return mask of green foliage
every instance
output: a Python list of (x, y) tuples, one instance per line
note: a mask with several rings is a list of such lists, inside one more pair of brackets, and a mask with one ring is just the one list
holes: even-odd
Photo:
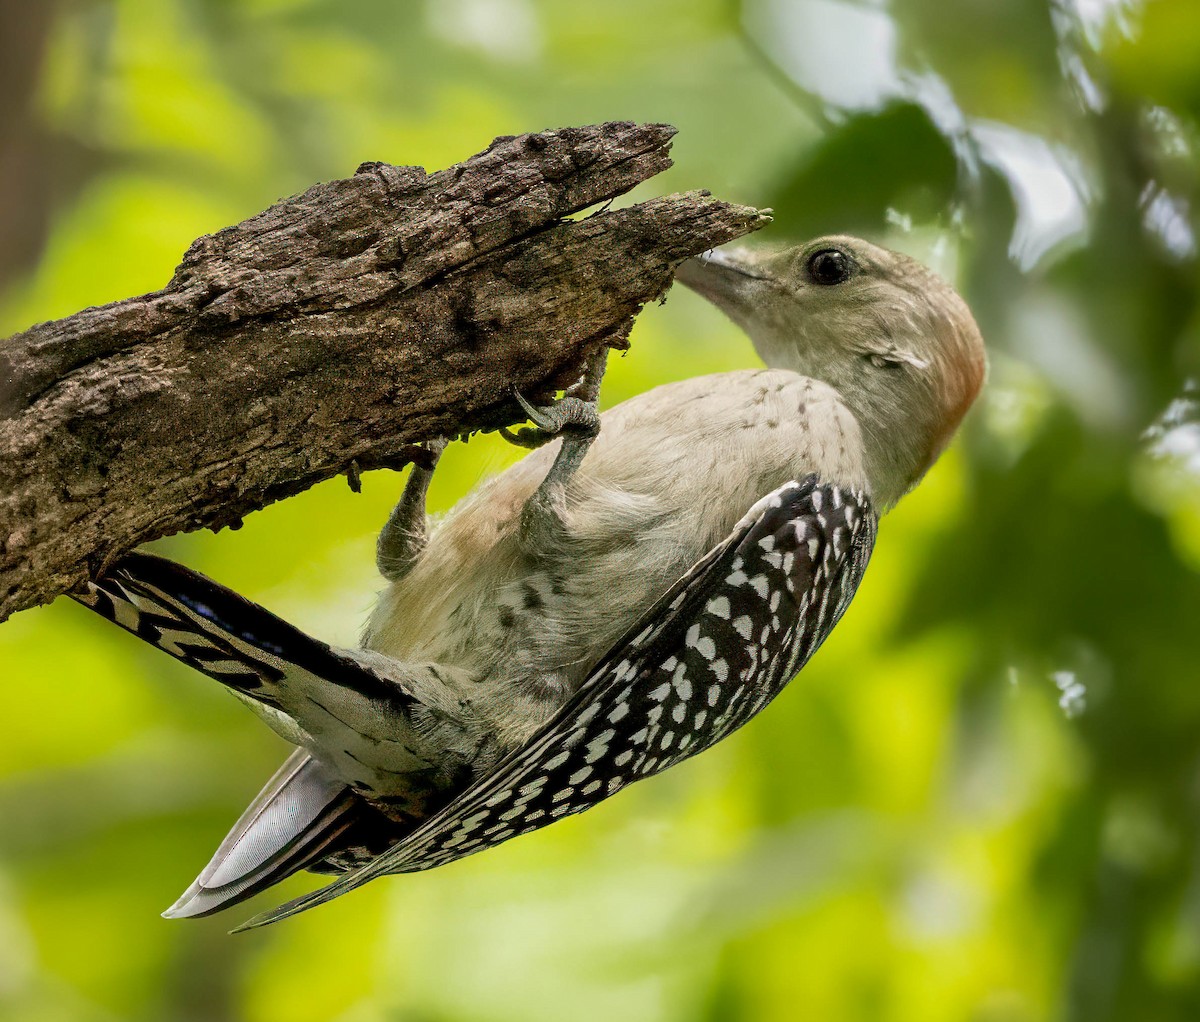
[[(564, 4), (543, 0), (253, 0), (82, 0), (62, 5), (52, 24), (34, 103), (47, 136), (69, 159), (41, 260), (0, 301), (0, 333), (162, 285), (189, 241), (369, 158), (444, 167), (501, 134), (613, 118), (671, 121), (682, 129), (660, 190), (698, 187), (778, 211), (777, 240), (829, 229), (861, 231), (927, 259), (957, 280), (977, 314), (993, 357), (989, 388), (958, 443), (885, 524), (864, 589), (826, 649), (770, 711), (721, 747), (582, 816), (430, 874), (388, 879), (282, 927), (228, 939), (222, 918), (181, 924), (159, 919), (285, 750), (214, 686), (62, 600), (0, 626), (5, 706), (0, 723), (0, 1020), (276, 1020), (832, 1019), (841, 1022), (1182, 1022), (1200, 1017), (1200, 353), (1195, 252), (1200, 10), (1193, 0), (896, 0), (889, 6), (829, 0)], [(336, 481), (251, 517), (239, 533), (175, 537), (156, 546), (332, 641), (353, 642), (376, 589), (372, 537), (399, 491), (399, 479), (373, 472), (358, 497)], [(609, 404), (672, 378), (752, 364), (749, 342), (691, 294), (646, 311), (605, 385)], [(441, 509), (517, 454), (493, 438), (478, 438), (446, 454), (431, 499)]]
[(953, 203), (957, 194), (958, 166), (950, 141), (940, 132), (925, 109), (913, 102), (896, 102), (878, 110), (854, 115), (810, 150), (809, 156), (779, 185), (774, 207), (780, 233), (803, 238), (825, 233), (877, 234), (888, 229), (887, 211), (904, 210), (907, 217), (918, 222), (936, 221)]

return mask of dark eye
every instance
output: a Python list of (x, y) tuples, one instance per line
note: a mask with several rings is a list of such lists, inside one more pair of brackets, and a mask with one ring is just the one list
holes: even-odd
[(813, 282), (822, 285), (834, 285), (843, 283), (850, 278), (854, 268), (854, 262), (847, 254), (837, 249), (824, 249), (813, 254), (809, 259), (807, 265), (808, 273)]

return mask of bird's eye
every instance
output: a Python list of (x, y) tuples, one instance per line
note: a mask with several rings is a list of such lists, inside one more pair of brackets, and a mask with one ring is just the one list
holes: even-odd
[(897, 363), (878, 353), (871, 353), (866, 357), (873, 367), (881, 369), (896, 365)]
[(834, 285), (843, 283), (851, 277), (855, 263), (847, 254), (838, 249), (819, 250), (809, 258), (807, 265), (808, 273), (813, 282), (822, 285)]

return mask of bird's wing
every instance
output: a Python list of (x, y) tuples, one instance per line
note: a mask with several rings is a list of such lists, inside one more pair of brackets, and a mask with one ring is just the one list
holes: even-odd
[(411, 667), (368, 652), (338, 649), (301, 631), (252, 601), (190, 569), (155, 555), (132, 552), (119, 560), (110, 572), (73, 597), (94, 611), (229, 688), (283, 737), (349, 773), (361, 762), (363, 775), (350, 778), (372, 788), (402, 775), (423, 776), (422, 785), (440, 784), (439, 762), (462, 728), (460, 722), (412, 694), (420, 685), (422, 694), (432, 691), (436, 675), (424, 666)]
[(86, 590), (72, 595), (77, 601), (191, 667), (211, 677), (248, 700), (282, 711), (278, 691), (290, 681), (313, 678), (382, 701), (404, 698), (395, 685), (347, 653), (304, 633), (259, 605), (195, 571), (159, 556), (135, 552), (120, 558), (103, 578), (89, 582)]
[(810, 478), (783, 486), (758, 502), (727, 538), (696, 564), (597, 664), (574, 697), (533, 738), (384, 854), (327, 886), (250, 920), (242, 929), (273, 922), (329, 900), (383, 874), (426, 869), (469, 855), (593, 806), (630, 783), (659, 772), (724, 738), (764, 707), (800, 669), (832, 629), (856, 590), (873, 547), (876, 517), (865, 494)]
[(238, 821), (197, 880), (165, 914), (172, 917), (205, 915), (243, 900), (300, 869), (317, 865), (325, 856), (360, 843), (386, 847), (378, 831), (387, 821), (347, 785), (339, 766), (350, 768), (355, 784), (374, 791), (380, 777), (389, 787), (380, 796), (418, 812), (426, 797), (454, 783), (461, 774), (459, 759), (442, 755), (460, 724), (408, 693), (404, 664), (378, 664), (396, 670), (384, 673), (360, 651), (341, 651), (299, 630), (252, 601), (190, 569), (155, 555), (132, 553), (119, 560), (110, 572), (73, 598), (90, 609), (229, 688), (287, 740), (304, 747), (289, 758)]

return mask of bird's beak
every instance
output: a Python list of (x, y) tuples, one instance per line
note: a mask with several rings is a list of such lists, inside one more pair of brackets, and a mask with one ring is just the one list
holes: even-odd
[(675, 279), (711, 302), (736, 321), (757, 304), (756, 296), (760, 294), (764, 284), (772, 280), (771, 276), (760, 266), (752, 253), (744, 249), (712, 250), (687, 260), (677, 268)]

